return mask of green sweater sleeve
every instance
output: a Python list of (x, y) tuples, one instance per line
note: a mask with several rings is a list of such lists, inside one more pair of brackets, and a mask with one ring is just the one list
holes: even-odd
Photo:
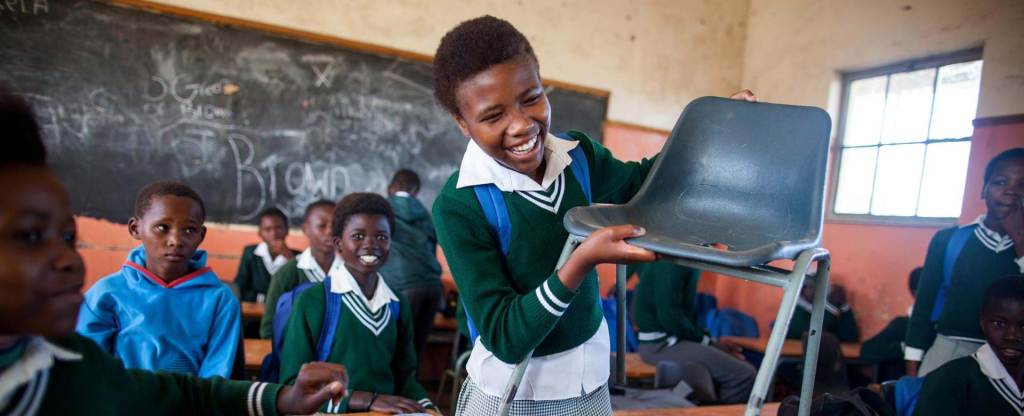
[(396, 385), (394, 390), (396, 394), (415, 401), (428, 408), (436, 408), (429, 399), (426, 391), (417, 380), (416, 371), (418, 367), (417, 358), (413, 344), (413, 324), (409, 304), (403, 296), (399, 294), (400, 304), (400, 309), (398, 323), (398, 335), (395, 353), (391, 365)]
[(545, 339), (577, 294), (564, 286), (553, 271), (537, 290), (520, 293), (516, 290), (494, 233), (484, 217), (481, 208), (469, 206), (442, 192), (435, 201), (433, 212), (438, 237), (460, 292), (460, 299), (479, 334), (481, 342), (504, 363), (517, 363)]
[(931, 320), (931, 316), (943, 278), (943, 265), (945, 248), (954, 229), (946, 229), (938, 232), (932, 239), (927, 252), (925, 263), (921, 274), (909, 323), (906, 341), (907, 347), (922, 350), (928, 350), (937, 335)]
[[(684, 340), (696, 342), (701, 342), (705, 335), (703, 329), (694, 322), (695, 309), (696, 286), (700, 271), (666, 262), (656, 262), (647, 264), (641, 264), (630, 267), (635, 268), (641, 282), (637, 288), (637, 301), (643, 300), (653, 302), (657, 325), (665, 332)], [(633, 271), (629, 271), (626, 275), (631, 275)]]
[(590, 165), (590, 171), (593, 203), (601, 203), (622, 204), (628, 202), (640, 188), (653, 166), (656, 158), (644, 159), (639, 162), (624, 162), (615, 158), (610, 151), (598, 142), (587, 139), (581, 132), (569, 131), (570, 135), (578, 140), (584, 151)]
[(235, 279), (235, 282), (238, 287), (241, 301), (256, 301), (256, 296), (253, 290), (254, 270), (252, 270), (252, 264), (254, 256), (252, 246), (247, 246), (243, 251)]
[(271, 339), (273, 335), (273, 321), (276, 314), (276, 304), (281, 295), (293, 289), (297, 286), (302, 272), (297, 269), (297, 259), (292, 259), (272, 276), (266, 298), (264, 308), (264, 314), (261, 319), (260, 328), (260, 337), (263, 339)]

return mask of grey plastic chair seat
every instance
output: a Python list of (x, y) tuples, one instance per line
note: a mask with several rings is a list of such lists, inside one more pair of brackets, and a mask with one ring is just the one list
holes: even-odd
[[(598, 205), (574, 208), (565, 216), (564, 224), (570, 235), (585, 236), (603, 227), (628, 223), (646, 227), (648, 234), (629, 243), (669, 256), (737, 267), (756, 266), (775, 259), (795, 259), (801, 251), (820, 245), (824, 191), (831, 122), (825, 111), (812, 107), (747, 102), (713, 97), (703, 97), (691, 102), (682, 113), (646, 181), (631, 201), (623, 205)], [(728, 251), (707, 247), (714, 242), (728, 246)]]

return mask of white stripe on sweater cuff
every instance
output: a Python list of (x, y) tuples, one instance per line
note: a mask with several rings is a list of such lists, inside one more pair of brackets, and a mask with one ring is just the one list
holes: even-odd
[(547, 298), (542, 289), (543, 285), (535, 290), (535, 293), (537, 297), (539, 302), (548, 312), (557, 317), (561, 317), (565, 310), (556, 309), (552, 304)]
[(912, 361), (921, 361), (924, 354), (924, 350), (911, 347), (907, 346), (905, 349), (904, 356), (905, 360)]

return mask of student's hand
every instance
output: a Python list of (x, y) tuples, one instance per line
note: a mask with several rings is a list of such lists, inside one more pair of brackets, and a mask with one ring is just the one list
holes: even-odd
[(749, 102), (758, 102), (758, 99), (754, 93), (748, 89), (744, 89), (733, 94), (729, 98), (731, 99), (748, 101)]
[(278, 412), (282, 414), (313, 414), (328, 400), (341, 400), (347, 393), (348, 377), (344, 366), (337, 364), (318, 362), (306, 363), (301, 367), (294, 386), (288, 385), (279, 390), (277, 404)]
[(847, 304), (847, 294), (844, 287), (838, 284), (831, 284), (830, 287), (830, 293), (828, 294), (827, 301), (831, 304), (838, 307)]
[(906, 374), (911, 377), (917, 377), (918, 375), (919, 366), (920, 362), (916, 361), (906, 360), (905, 365)]
[(583, 241), (558, 272), (559, 279), (569, 289), (574, 291), (578, 288), (586, 274), (598, 264), (607, 263), (623, 264), (654, 261), (657, 257), (654, 252), (628, 244), (625, 240), (631, 238), (643, 236), (646, 232), (641, 226), (623, 225), (607, 227), (596, 231)]
[(427, 410), (417, 402), (404, 397), (389, 395), (379, 395), (373, 402), (372, 406), (369, 410), (374, 412), (389, 413), (422, 413)]
[(741, 360), (745, 361), (745, 357), (742, 354), (743, 348), (740, 346), (730, 341), (726, 340), (720, 340), (712, 345), (716, 348)]

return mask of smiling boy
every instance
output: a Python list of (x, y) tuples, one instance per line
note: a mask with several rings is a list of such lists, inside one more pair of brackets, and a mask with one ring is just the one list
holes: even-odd
[(1024, 275), (1010, 275), (997, 280), (986, 290), (979, 322), (986, 341), (974, 354), (951, 361), (926, 376), (914, 415), (987, 415), (991, 416), (1024, 414), (1024, 391), (1020, 390), (1024, 383)]
[(197, 249), (205, 236), (205, 206), (197, 193), (185, 185), (173, 182), (156, 182), (143, 188), (136, 199), (134, 214), (128, 225), (130, 235), (143, 244), (130, 252), (120, 271), (101, 279), (86, 294), (77, 328), (80, 333), (96, 342), (107, 352), (121, 358), (128, 368), (171, 371), (197, 375), (201, 377), (230, 376), (241, 334), (239, 304), (231, 292), (206, 265), (207, 252)]

